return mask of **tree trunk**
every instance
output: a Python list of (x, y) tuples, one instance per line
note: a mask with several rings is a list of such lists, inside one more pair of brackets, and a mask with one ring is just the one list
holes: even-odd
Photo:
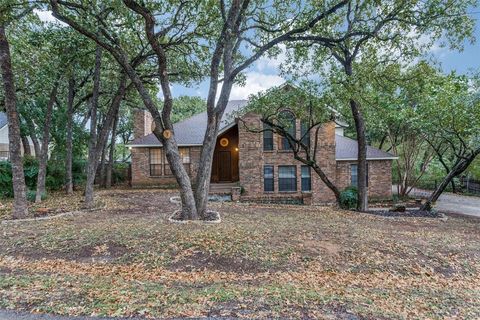
[(101, 59), (102, 57), (102, 48), (97, 44), (95, 56), (95, 66), (93, 80), (94, 78), (93, 95), (91, 100), (90, 117), (90, 135), (88, 151), (87, 176), (85, 190), (85, 208), (92, 208), (94, 205), (94, 182), (97, 164), (96, 150), (97, 144), (97, 112), (99, 96), (100, 84)]
[(435, 190), (429, 197), (424, 205), (419, 210), (426, 210), (430, 211), (432, 208), (432, 204), (434, 204), (447, 187), (449, 183), (451, 183), (454, 178), (460, 175), (464, 172), (480, 153), (480, 148), (478, 148), (467, 156), (458, 160), (456, 164), (445, 177)]
[(365, 132), (365, 125), (363, 117), (359, 109), (358, 103), (354, 100), (350, 98), (350, 105), (355, 124), (356, 131), (357, 135), (358, 151), (358, 158), (357, 162), (358, 166), (358, 188), (357, 211), (368, 211), (368, 201), (367, 178), (367, 162), (366, 158), (367, 152), (367, 146)]
[(24, 118), (28, 128), (30, 138), (31, 138), (34, 147), (35, 157), (36, 158), (38, 159), (39, 155), (40, 157), (41, 149), (40, 144), (36, 135), (35, 130), (35, 126), (33, 120), (27, 115), (25, 115)]
[(75, 82), (73, 76), (69, 79), (68, 88), (67, 115), (67, 124), (66, 147), (66, 156), (65, 160), (66, 172), (66, 176), (65, 189), (67, 194), (73, 194), (73, 175), (72, 171), (73, 153), (73, 108), (75, 92)]
[(21, 134), (21, 138), (22, 146), (23, 146), (24, 156), (31, 156), (31, 150), (30, 145), (28, 139), (26, 135)]
[(0, 64), (2, 76), (5, 99), (5, 106), (8, 120), (10, 161), (12, 165), (12, 178), (14, 195), (13, 218), (22, 218), (28, 215), (28, 209), (26, 195), (26, 189), (21, 152), (20, 123), (18, 113), (16, 107), (16, 95), (14, 77), (12, 69), (9, 44), (6, 36), (4, 24), (0, 24)]
[(112, 128), (111, 135), (111, 139), (109, 155), (109, 159), (106, 171), (106, 180), (105, 184), (106, 188), (111, 188), (112, 184), (112, 176), (113, 166), (115, 158), (114, 156), (115, 150), (116, 137), (118, 121), (118, 111), (115, 117)]
[(39, 204), (42, 200), (41, 197), (46, 191), (45, 185), (47, 164), (48, 156), (48, 151), (50, 132), (51, 121), (52, 115), (53, 106), (55, 102), (57, 91), (58, 86), (58, 82), (55, 82), (48, 101), (44, 126), (42, 144), (41, 149), (41, 153), (39, 157), (39, 165), (37, 181), (37, 189), (35, 198), (35, 202)]
[(99, 180), (101, 188), (105, 188), (106, 178), (106, 167), (105, 163), (106, 157), (106, 152), (108, 148), (107, 144), (105, 143), (101, 151), (100, 166), (100, 173), (99, 177), (100, 181)]

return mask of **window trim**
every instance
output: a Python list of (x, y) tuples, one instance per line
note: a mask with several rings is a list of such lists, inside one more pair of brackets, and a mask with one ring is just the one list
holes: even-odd
[[(358, 187), (358, 163), (350, 163), (350, 186), (353, 186)], [(370, 171), (369, 167), (369, 163), (367, 162), (366, 182), (367, 189), (369, 186), (369, 171)], [(356, 182), (354, 185), (353, 180), (353, 172), (352, 167), (355, 166), (356, 168)]]

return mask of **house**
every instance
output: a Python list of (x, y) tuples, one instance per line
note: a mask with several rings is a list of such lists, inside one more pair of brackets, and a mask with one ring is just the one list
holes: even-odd
[[(237, 186), (242, 190), (241, 200), (266, 202), (289, 201), (318, 204), (333, 203), (335, 198), (332, 192), (310, 168), (295, 160), (283, 138), (269, 131), (261, 133), (252, 132), (251, 128), (263, 128), (259, 115), (248, 113), (242, 116), (241, 121), (231, 116), (247, 104), (247, 100), (233, 100), (228, 103), (220, 126), (213, 158), (211, 180), (211, 190), (223, 190)], [(131, 177), (132, 187), (163, 186), (175, 184), (175, 179), (171, 173), (160, 143), (152, 132), (152, 118), (149, 112), (144, 110), (137, 110), (134, 115), (134, 140), (130, 143), (132, 164)], [(322, 125), (319, 131), (317, 159), (329, 178), (341, 189), (357, 183), (357, 142), (342, 135), (344, 127), (332, 121)], [(191, 177), (194, 178), (198, 169), (201, 147), (206, 127), (207, 113), (200, 113), (174, 125), (174, 132), (184, 164)], [(391, 198), (391, 172), (392, 161), (396, 156), (369, 146), (367, 151), (368, 169), (368, 188), (369, 196), (375, 198)], [(301, 138), (302, 130), (300, 120), (293, 118), (296, 135)]]
[[(8, 125), (8, 121), (6, 113), (2, 112), (0, 112), (0, 161), (9, 159), (9, 150)], [(34, 149), (33, 144), (30, 139), (29, 137), (28, 139), (32, 155), (34, 155)], [(22, 155), (24, 151), (22, 147)]]

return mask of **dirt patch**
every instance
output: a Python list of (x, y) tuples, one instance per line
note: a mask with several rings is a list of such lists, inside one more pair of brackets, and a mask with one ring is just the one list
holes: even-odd
[(110, 262), (122, 256), (129, 251), (126, 246), (113, 242), (107, 242), (107, 243), (91, 245), (83, 248), (73, 256), (73, 260), (81, 262)]
[(438, 218), (441, 216), (436, 212), (431, 211), (413, 210), (408, 210), (404, 212), (395, 212), (387, 210), (371, 210), (364, 213), (380, 216), (387, 217), (409, 217), (418, 218), (422, 217), (429, 218)]

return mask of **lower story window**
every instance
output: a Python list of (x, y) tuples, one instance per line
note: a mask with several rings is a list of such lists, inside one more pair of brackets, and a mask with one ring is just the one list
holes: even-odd
[(302, 191), (311, 191), (311, 170), (309, 166), (303, 165), (301, 168), (301, 185)]
[(158, 148), (153, 148), (149, 149), (149, 155), (150, 171), (150, 175), (153, 176), (161, 176), (162, 174), (162, 159), (163, 161), (162, 149)]
[(273, 192), (274, 190), (274, 167), (271, 165), (265, 165), (264, 168), (264, 191), (267, 192)]
[[(354, 186), (358, 186), (358, 165), (356, 164), (352, 164), (350, 165), (351, 173), (351, 185)], [(367, 188), (369, 184), (369, 166), (367, 162), (366, 182)]]
[(278, 181), (279, 187), (279, 191), (297, 191), (296, 167), (297, 166), (280, 166), (278, 167), (279, 171), (279, 177)]

